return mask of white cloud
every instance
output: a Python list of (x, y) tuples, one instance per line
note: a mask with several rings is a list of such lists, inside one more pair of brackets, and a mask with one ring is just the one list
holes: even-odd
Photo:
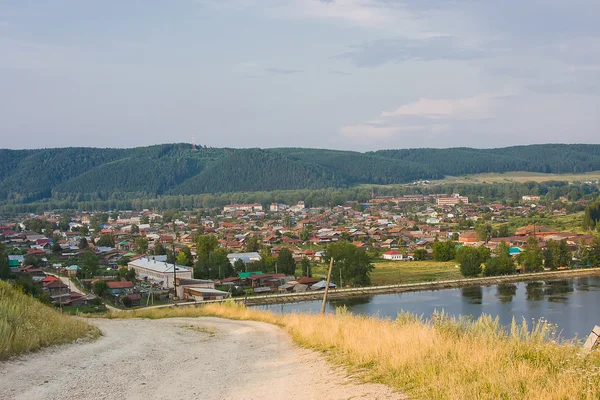
[(382, 0), (333, 0), (329, 1), (317, 0), (197, 0), (201, 3), (240, 10), (254, 10), (260, 13), (274, 18), (295, 19), (316, 19), (338, 21), (356, 26), (394, 32), (404, 36), (416, 38), (425, 38), (445, 35), (436, 29), (431, 29), (431, 24), (429, 20), (418, 15), (410, 10), (411, 3), (393, 2)]
[(470, 97), (455, 99), (433, 99), (421, 98), (415, 102), (403, 105), (393, 111), (385, 111), (381, 113), (381, 117), (415, 116), (436, 119), (445, 118), (468, 119), (476, 119), (489, 118), (493, 113), (492, 100), (497, 96), (485, 93)]
[(421, 131), (428, 128), (425, 126), (406, 126), (402, 127), (394, 126), (383, 126), (365, 123), (367, 124), (347, 125), (340, 128), (340, 134), (346, 138), (357, 139), (377, 139), (390, 138), (397, 134), (405, 132), (412, 132)]

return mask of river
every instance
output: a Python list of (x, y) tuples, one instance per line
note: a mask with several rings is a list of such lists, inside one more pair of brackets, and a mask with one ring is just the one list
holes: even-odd
[[(596, 324), (600, 325), (600, 277), (582, 277), (569, 279), (508, 283), (492, 286), (471, 286), (461, 288), (379, 295), (364, 297), (332, 300), (328, 302), (326, 310), (331, 313), (338, 307), (345, 305), (351, 313), (395, 318), (399, 312), (404, 311), (428, 317), (436, 310), (442, 310), (451, 315), (470, 315), (476, 318), (483, 313), (498, 316), (502, 325), (509, 325), (514, 317), (520, 323), (524, 317), (528, 322), (542, 318), (557, 326), (557, 333), (564, 339), (585, 338)], [(321, 301), (306, 302), (261, 306), (255, 308), (281, 313), (298, 312), (320, 312)]]

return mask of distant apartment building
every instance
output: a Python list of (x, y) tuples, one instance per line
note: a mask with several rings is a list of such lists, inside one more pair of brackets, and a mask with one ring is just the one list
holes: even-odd
[(469, 201), (468, 197), (457, 195), (459, 194), (453, 194), (452, 196), (448, 197), (438, 197), (436, 200), (438, 206), (455, 206), (462, 202), (463, 204), (467, 204), (470, 202)]
[(522, 200), (525, 201), (538, 201), (540, 200), (540, 196), (524, 195), (523, 197), (522, 195)]
[(225, 212), (236, 212), (240, 211), (247, 212), (251, 212), (262, 211), (263, 209), (262, 205), (257, 203), (253, 203), (255, 204), (231, 204), (224, 207), (223, 210)]

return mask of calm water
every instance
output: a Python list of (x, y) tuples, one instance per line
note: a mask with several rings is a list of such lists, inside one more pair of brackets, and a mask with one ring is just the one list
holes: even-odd
[[(350, 311), (356, 314), (376, 315), (394, 318), (402, 310), (428, 317), (437, 309), (452, 315), (471, 315), (476, 318), (483, 313), (498, 316), (502, 324), (507, 325), (511, 323), (513, 316), (520, 322), (523, 317), (529, 322), (543, 318), (556, 325), (559, 333), (565, 338), (586, 338), (595, 324), (600, 325), (600, 277), (585, 277), (565, 280), (509, 283), (496, 286), (477, 286), (453, 289), (380, 295), (342, 300), (333, 300), (327, 303), (327, 311), (332, 312), (339, 306), (346, 305)], [(280, 313), (297, 312), (320, 312), (321, 301), (306, 302), (256, 307)]]

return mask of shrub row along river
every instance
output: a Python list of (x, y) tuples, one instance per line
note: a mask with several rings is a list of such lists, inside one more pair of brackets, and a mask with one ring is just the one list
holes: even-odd
[[(444, 310), (447, 314), (456, 316), (460, 315), (478, 317), (483, 313), (499, 317), (500, 323), (508, 326), (514, 317), (519, 324), (524, 317), (529, 324), (534, 320), (544, 319), (557, 326), (557, 332), (562, 338), (569, 339), (574, 338), (585, 339), (596, 324), (600, 326), (600, 277), (583, 277), (571, 279), (509, 283), (493, 286), (471, 286), (462, 288), (380, 295), (356, 298), (331, 300), (327, 305), (327, 312), (334, 312), (336, 307), (347, 306), (349, 311), (356, 314), (377, 315), (381, 317), (395, 318), (399, 312), (404, 311), (428, 317), (435, 311)], [(298, 312), (320, 312), (321, 301), (259, 306), (255, 308), (281, 313)]]

